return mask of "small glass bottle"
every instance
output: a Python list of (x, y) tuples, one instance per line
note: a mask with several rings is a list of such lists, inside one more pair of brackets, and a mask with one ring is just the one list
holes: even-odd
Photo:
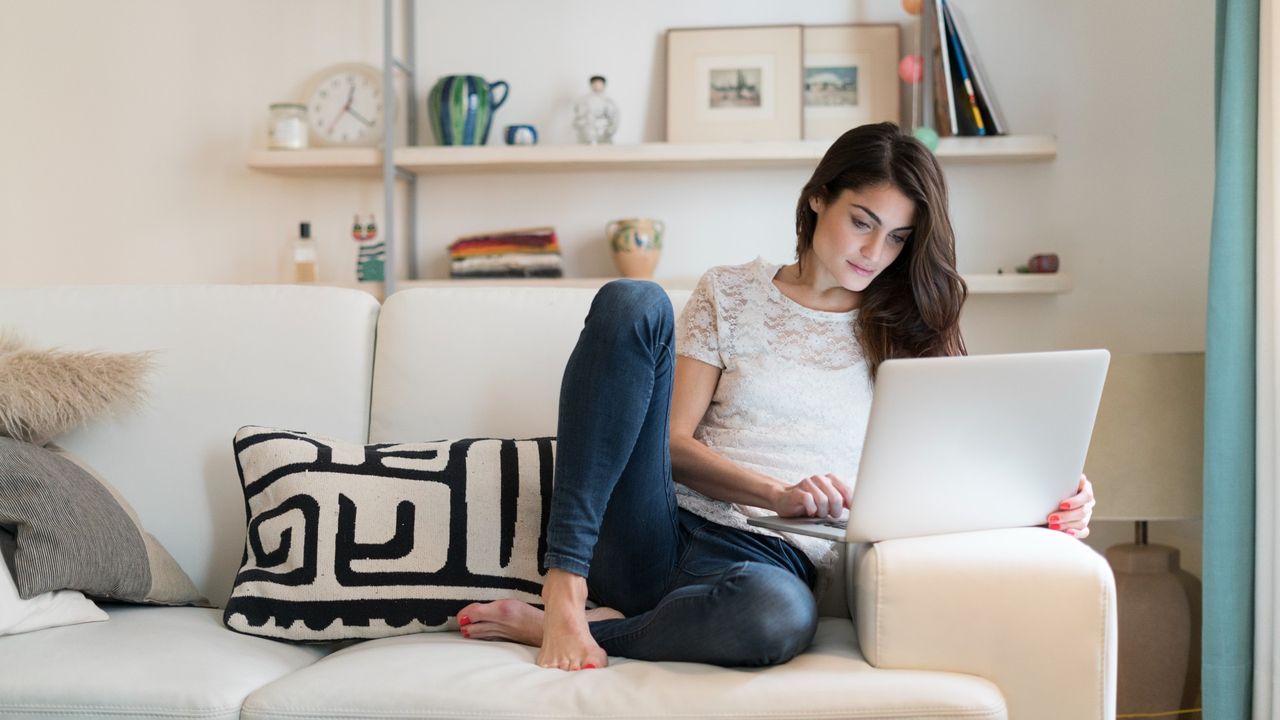
[(299, 237), (295, 240), (293, 253), (295, 281), (299, 283), (315, 283), (318, 279), (318, 256), (315, 244), (310, 235), (310, 222), (301, 222), (299, 228)]

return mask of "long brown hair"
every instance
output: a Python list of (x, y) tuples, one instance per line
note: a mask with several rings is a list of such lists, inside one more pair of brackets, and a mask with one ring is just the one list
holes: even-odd
[(861, 126), (846, 132), (830, 146), (801, 193), (796, 209), (797, 261), (801, 264), (806, 253), (812, 249), (818, 214), (810, 207), (810, 198), (816, 197), (827, 207), (844, 191), (887, 185), (895, 187), (914, 203), (914, 227), (899, 256), (863, 291), (857, 321), (857, 333), (873, 379), (881, 362), (892, 358), (963, 355), (967, 353), (959, 328), (959, 317), (968, 289), (955, 267), (954, 235), (948, 213), (948, 193), (943, 173), (931, 151), (915, 138), (902, 132), (896, 124), (888, 122)]

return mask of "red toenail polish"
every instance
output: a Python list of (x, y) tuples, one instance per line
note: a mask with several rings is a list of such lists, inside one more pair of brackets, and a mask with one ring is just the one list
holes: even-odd
[(593, 664), (584, 664), (581, 669), (596, 669), (596, 666)]
[(470, 634), (469, 630), (465, 628), (461, 629), (461, 633), (464, 637), (469, 638)]
[(471, 621), (469, 617), (465, 615), (462, 615), (458, 617), (459, 626), (465, 626), (471, 624)]

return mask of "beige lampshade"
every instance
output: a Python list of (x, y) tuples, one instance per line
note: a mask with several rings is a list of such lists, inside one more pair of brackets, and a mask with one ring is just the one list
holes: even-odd
[(1204, 368), (1204, 353), (1157, 353), (1129, 354), (1113, 353), (1085, 466), (1096, 497), (1093, 520), (1168, 520), (1198, 518), (1202, 512)]

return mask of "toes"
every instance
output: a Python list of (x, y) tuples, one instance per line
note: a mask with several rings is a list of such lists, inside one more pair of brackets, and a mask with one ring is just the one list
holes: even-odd
[(493, 639), (506, 639), (507, 636), (503, 632), (501, 626), (490, 622), (473, 622), (461, 628), (462, 635), (467, 638), (472, 639), (486, 640)]

